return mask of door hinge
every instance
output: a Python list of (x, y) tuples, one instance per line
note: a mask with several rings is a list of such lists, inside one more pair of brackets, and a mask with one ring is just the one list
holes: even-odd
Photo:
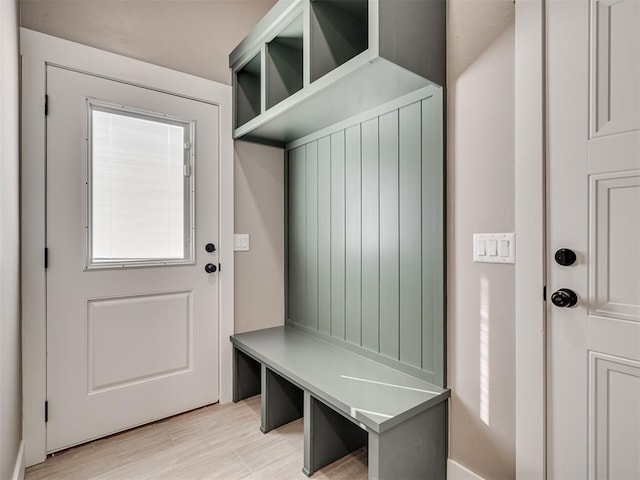
[(48, 268), (49, 258), (49, 252), (47, 247), (45, 247), (44, 252), (44, 268), (46, 269)]
[(44, 407), (44, 411), (45, 423), (49, 422), (48, 421), (49, 416), (48, 401), (45, 401)]
[(543, 301), (546, 302), (547, 300), (547, 288), (546, 284), (543, 288)]
[(45, 94), (45, 98), (44, 111), (45, 116), (47, 116), (49, 112), (49, 107), (48, 96), (49, 95)]
[(183, 167), (183, 172), (185, 177), (189, 177), (191, 174), (191, 169), (190, 165), (186, 165), (186, 163)]

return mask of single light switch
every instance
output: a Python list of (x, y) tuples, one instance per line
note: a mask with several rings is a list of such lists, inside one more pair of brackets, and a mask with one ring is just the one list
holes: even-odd
[(249, 234), (235, 234), (234, 237), (234, 251), (248, 251), (250, 250), (249, 245)]
[(502, 257), (508, 257), (509, 255), (509, 240), (508, 240), (502, 239), (504, 240), (499, 240), (499, 256)]
[(494, 239), (488, 239), (486, 242), (487, 255), (490, 256), (497, 256), (497, 241)]
[(475, 252), (476, 256), (485, 256), (486, 254), (485, 244), (485, 240), (481, 239), (476, 239), (475, 242)]

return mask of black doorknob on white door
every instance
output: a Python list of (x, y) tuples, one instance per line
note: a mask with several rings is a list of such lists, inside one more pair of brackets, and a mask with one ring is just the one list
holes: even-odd
[(218, 269), (216, 265), (212, 263), (207, 263), (204, 268), (206, 272), (207, 273), (212, 274), (210, 273), (215, 273)]
[(567, 308), (575, 306), (578, 302), (578, 298), (575, 292), (570, 289), (562, 288), (554, 292), (551, 296), (551, 301), (554, 305), (558, 307)]
[(573, 265), (576, 261), (577, 257), (574, 251), (570, 249), (564, 248), (560, 248), (562, 249), (557, 250), (554, 256), (555, 260), (559, 265), (564, 266), (569, 266)]

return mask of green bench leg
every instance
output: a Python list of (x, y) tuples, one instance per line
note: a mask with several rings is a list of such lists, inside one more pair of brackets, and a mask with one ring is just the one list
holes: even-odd
[(262, 386), (261, 409), (261, 432), (266, 433), (273, 429), (286, 424), (303, 416), (303, 391), (292, 383), (275, 373), (264, 365), (262, 365)]
[(344, 456), (362, 447), (367, 445), (367, 432), (315, 398), (309, 393), (304, 391), (304, 462), (303, 473), (310, 477), (314, 472)]
[(368, 458), (369, 480), (395, 480), (399, 479), (408, 480), (444, 480), (446, 476), (446, 464), (447, 452), (446, 433), (447, 403), (443, 402), (426, 411), (380, 434), (369, 432), (369, 445)]
[(234, 347), (233, 354), (233, 385), (232, 400), (235, 402), (260, 394), (261, 382), (261, 378), (260, 363)]

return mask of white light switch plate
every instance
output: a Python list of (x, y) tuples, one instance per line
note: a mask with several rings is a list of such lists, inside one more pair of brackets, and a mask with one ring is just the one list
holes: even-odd
[(249, 234), (234, 234), (234, 251), (249, 251), (250, 249), (249, 238)]
[(515, 264), (515, 237), (514, 233), (493, 233), (491, 234), (473, 234), (473, 244), (474, 252), (473, 256), (474, 262), (487, 263), (506, 263)]

